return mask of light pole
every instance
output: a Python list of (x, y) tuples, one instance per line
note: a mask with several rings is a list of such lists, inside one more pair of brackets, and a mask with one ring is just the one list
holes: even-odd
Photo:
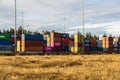
[(24, 30), (23, 32), (24, 28), (24, 12), (22, 12), (22, 36), (24, 32)]
[(16, 0), (15, 1), (15, 3), (14, 7), (15, 5), (14, 10), (15, 8), (14, 13), (15, 13), (14, 16), (15, 19), (13, 20), (15, 20), (14, 27), (15, 27), (14, 34), (14, 52), (16, 55), (17, 50), (16, 52), (17, 47), (16, 49), (17, 46), (16, 41), (16, 29), (17, 23), (16, 19), (17, 20), (16, 16), (17, 18), (16, 11)]
[(65, 17), (64, 20), (64, 33), (65, 33), (66, 21)]
[(82, 0), (82, 20), (83, 32), (83, 54), (85, 51), (85, 47), (84, 42), (85, 36), (84, 23), (84, 0)]

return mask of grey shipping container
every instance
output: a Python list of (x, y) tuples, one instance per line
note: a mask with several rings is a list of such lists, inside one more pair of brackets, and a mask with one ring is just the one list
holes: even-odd
[(0, 51), (13, 51), (13, 47), (10, 45), (0, 45)]

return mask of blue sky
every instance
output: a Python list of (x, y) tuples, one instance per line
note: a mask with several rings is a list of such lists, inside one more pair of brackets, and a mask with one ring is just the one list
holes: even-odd
[[(64, 26), (64, 17), (66, 20), (66, 29), (65, 31), (69, 33), (75, 33), (79, 30), (81, 33), (82, 31), (82, 1), (80, 0), (17, 0), (17, 26), (20, 26), (21, 24), (21, 20), (22, 12), (24, 12), (24, 28), (27, 29), (27, 27), (25, 26), (29, 25), (29, 30), (37, 31), (41, 32), (43, 30), (50, 30), (48, 31), (54, 30), (59, 32), (63, 32)], [(101, 35), (105, 33), (108, 34), (119, 35), (120, 31), (120, 27), (119, 29), (120, 23), (120, 0), (85, 0), (85, 32), (91, 32), (94, 34)], [(10, 29), (8, 28), (14, 27), (14, 0), (0, 0), (0, 29)]]

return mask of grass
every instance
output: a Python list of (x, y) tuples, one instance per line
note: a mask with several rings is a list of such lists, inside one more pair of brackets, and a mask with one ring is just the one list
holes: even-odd
[(77, 55), (57, 56), (53, 55), (47, 56), (0, 56), (0, 80), (119, 80), (120, 78), (119, 73), (120, 75), (120, 55), (118, 54), (114, 54), (112, 55)]

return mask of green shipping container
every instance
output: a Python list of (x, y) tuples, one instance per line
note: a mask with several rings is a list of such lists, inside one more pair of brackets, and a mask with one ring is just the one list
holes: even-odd
[(10, 40), (10, 35), (8, 34), (0, 34), (0, 40)]

